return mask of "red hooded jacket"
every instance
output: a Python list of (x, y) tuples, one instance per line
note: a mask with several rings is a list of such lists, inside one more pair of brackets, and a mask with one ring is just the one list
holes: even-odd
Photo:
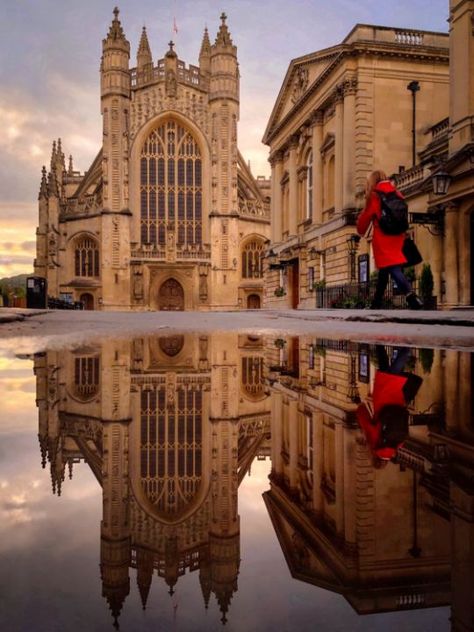
[(366, 405), (362, 403), (357, 410), (357, 416), (358, 422), (365, 435), (368, 444), (373, 453), (380, 458), (384, 460), (388, 460), (394, 457), (396, 453), (396, 448), (392, 447), (383, 447), (380, 445), (382, 437), (382, 425), (379, 418), (380, 411), (387, 405), (394, 405), (402, 407), (406, 407), (406, 399), (403, 391), (403, 387), (407, 381), (407, 376), (387, 373), (381, 371), (377, 371), (374, 382), (373, 397), (373, 418)]
[[(381, 216), (381, 200), (378, 194), (373, 192), (366, 206), (359, 216), (357, 222), (357, 230), (360, 235), (364, 235), (367, 231), (372, 221), (374, 227), (372, 244), (375, 262), (377, 268), (406, 264), (407, 260), (403, 254), (402, 249), (405, 237), (405, 233), (398, 235), (387, 235), (380, 229), (378, 220)], [(387, 180), (379, 182), (374, 189), (385, 193), (396, 191), (395, 187)]]

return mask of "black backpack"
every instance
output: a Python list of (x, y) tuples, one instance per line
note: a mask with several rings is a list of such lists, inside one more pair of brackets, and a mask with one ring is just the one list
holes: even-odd
[(395, 191), (387, 193), (376, 191), (381, 200), (381, 216), (379, 220), (379, 225), (382, 232), (388, 235), (399, 235), (407, 231), (409, 227), (408, 218), (408, 207), (405, 201), (397, 195)]

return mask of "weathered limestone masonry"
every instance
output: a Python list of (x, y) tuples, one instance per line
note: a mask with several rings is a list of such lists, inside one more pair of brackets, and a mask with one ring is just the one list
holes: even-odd
[(290, 64), (262, 141), (269, 145), (272, 170), (272, 236), (265, 260), (265, 306), (316, 308), (315, 287), (333, 286), (367, 280), (374, 268), (367, 242), (352, 240), (356, 213), (363, 206), (366, 176), (375, 168), (382, 168), (390, 174), (412, 167), (412, 94), (406, 89), (409, 82), (418, 80), (416, 138), (418, 152), (423, 152), (430, 140), (425, 132), (449, 112), (449, 51), (447, 34), (357, 24), (341, 44), (293, 60)]
[[(450, 52), (450, 91), (449, 108), (426, 132), (428, 144), (424, 150), (418, 152), (417, 165), (397, 178), (397, 184), (409, 200), (410, 209), (416, 212), (438, 213), (441, 221), (437, 226), (415, 226), (415, 237), (432, 268), (434, 279), (434, 293), (438, 298), (438, 303), (445, 308), (474, 305), (474, 107), (474, 0), (450, 0), (450, 32), (449, 36)], [(442, 171), (452, 178), (447, 192), (440, 196), (434, 194), (431, 177)]]
[(67, 169), (61, 143), (54, 143), (49, 174), (44, 167), (39, 194), (39, 216), (35, 273), (48, 279), (49, 296), (82, 301), (88, 309), (125, 310), (198, 310), (260, 308), (263, 298), (263, 275), (261, 255), (270, 233), (269, 181), (262, 179), (255, 180), (238, 150), (239, 74), (237, 54), (223, 14), (214, 45), (205, 29), (199, 57), (199, 66), (187, 66), (177, 56), (172, 41), (163, 59), (154, 64), (145, 27), (142, 31), (135, 68), (129, 68), (130, 48), (116, 11), (103, 47), (101, 67), (101, 106), (103, 130), (102, 148), (85, 175), (75, 171), (71, 157)]

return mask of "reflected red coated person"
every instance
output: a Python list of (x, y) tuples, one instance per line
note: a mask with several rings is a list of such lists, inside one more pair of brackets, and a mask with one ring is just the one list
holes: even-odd
[(406, 348), (398, 348), (394, 350), (392, 363), (389, 362), (385, 347), (377, 345), (377, 353), (379, 368), (376, 372), (372, 394), (368, 401), (360, 405), (357, 410), (357, 418), (374, 458), (374, 466), (382, 467), (395, 458), (398, 448), (402, 445), (408, 434), (408, 404), (413, 400), (423, 380), (415, 374), (403, 371), (410, 357), (410, 350)]

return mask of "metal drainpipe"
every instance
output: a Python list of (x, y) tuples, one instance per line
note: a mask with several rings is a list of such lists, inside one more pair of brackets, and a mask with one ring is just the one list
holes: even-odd
[(416, 94), (420, 89), (420, 85), (418, 81), (414, 80), (407, 85), (407, 89), (412, 92), (412, 167), (415, 167), (416, 163)]

